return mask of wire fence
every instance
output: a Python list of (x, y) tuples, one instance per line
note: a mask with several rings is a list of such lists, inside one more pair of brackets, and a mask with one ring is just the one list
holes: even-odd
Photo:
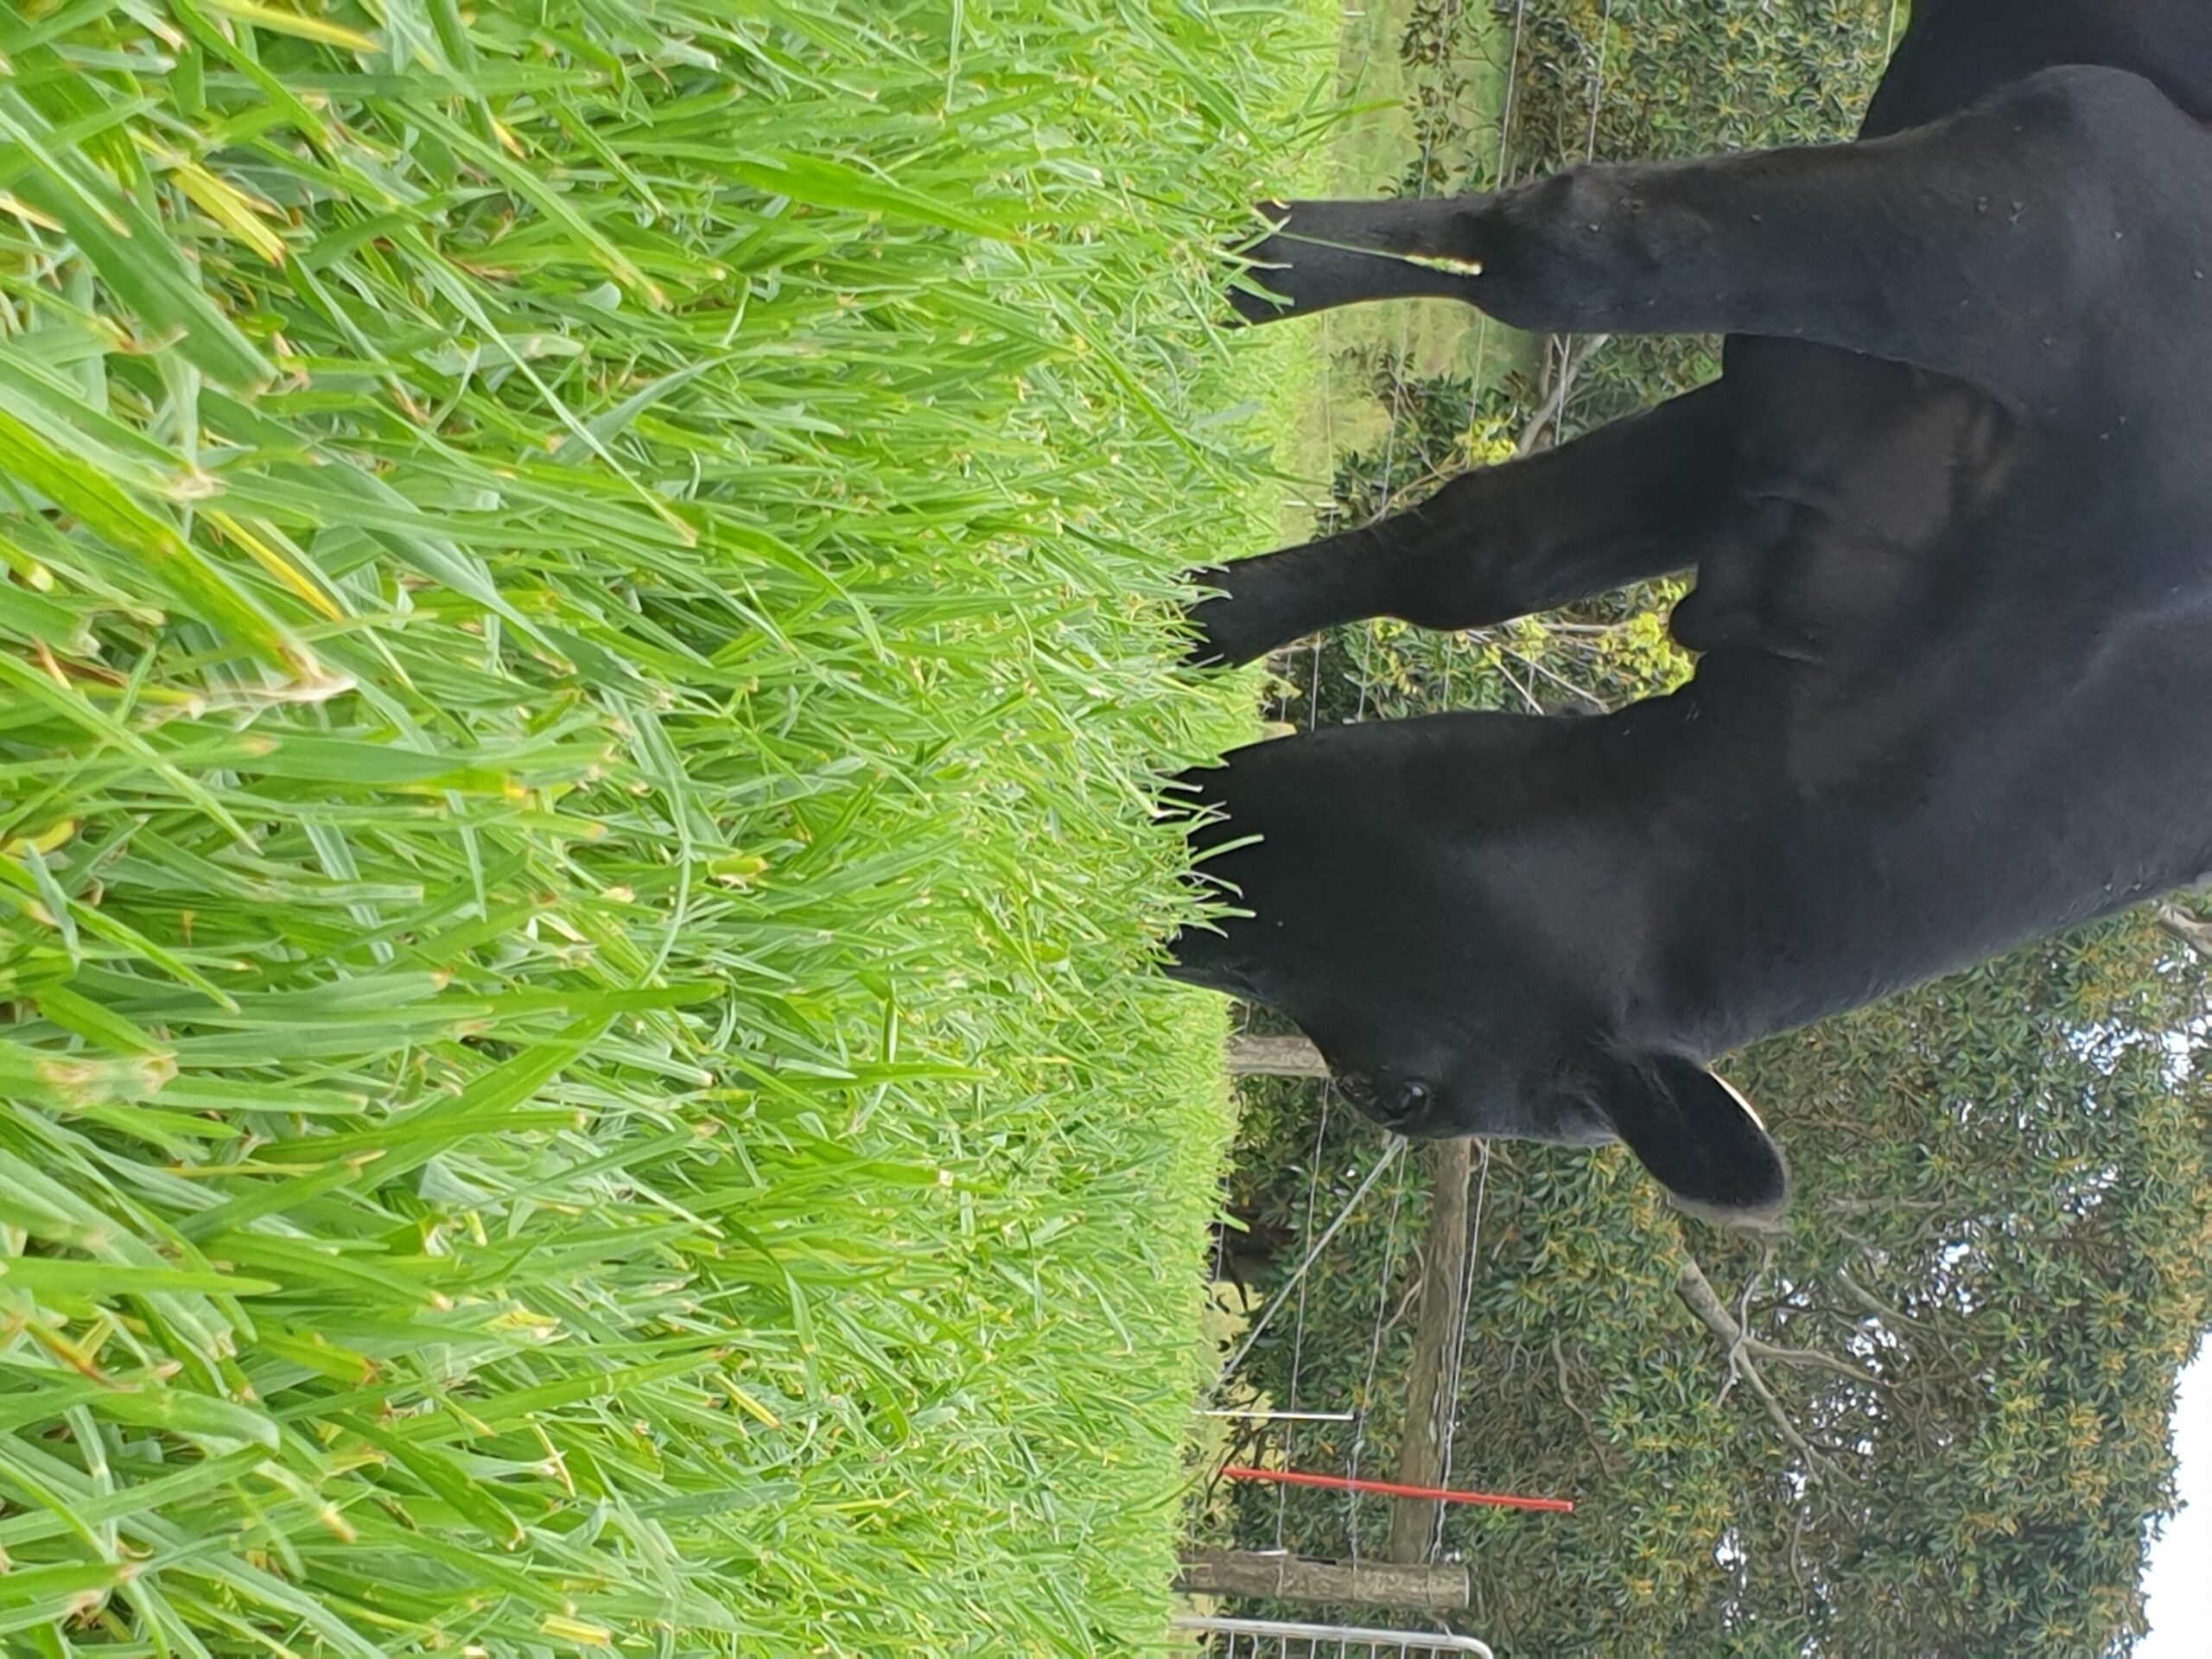
[(1363, 1627), (1192, 1615), (1173, 1620), (1176, 1630), (1200, 1639), (1200, 1651), (1212, 1659), (1435, 1659), (1438, 1655), (1469, 1655), (1492, 1659), (1492, 1649), (1475, 1637), (1442, 1633), (1400, 1632)]

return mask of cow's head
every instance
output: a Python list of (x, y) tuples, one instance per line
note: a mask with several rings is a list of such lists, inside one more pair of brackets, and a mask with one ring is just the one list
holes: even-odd
[[(1742, 1223), (1771, 1219), (1786, 1202), (1787, 1174), (1780, 1153), (1745, 1099), (1701, 1065), (1696, 1043), (1622, 1036), (1631, 1022), (1653, 1027), (1646, 960), (1650, 909), (1637, 895), (1663, 885), (1644, 846), (1554, 826), (1541, 833), (1487, 830), (1478, 810), (1444, 826), (1424, 810), (1428, 791), (1406, 754), (1443, 737), (1526, 744), (1534, 726), (1434, 721), (1347, 728), (1238, 751), (1230, 768), (1184, 774), (1172, 797), (1205, 804), (1188, 830), (1206, 874), (1235, 909), (1173, 944), (1176, 976), (1267, 1005), (1294, 1022), (1319, 1050), (1343, 1092), (1367, 1116), (1409, 1137), (1481, 1135), (1571, 1145), (1624, 1142), (1683, 1208), (1709, 1218)], [(1486, 756), (1445, 755), (1448, 776), (1484, 776)], [(1240, 823), (1266, 824), (1266, 836), (1239, 835)], [(1505, 807), (1529, 810), (1526, 787)]]
[(1684, 1210), (1711, 1221), (1748, 1224), (1775, 1219), (1787, 1205), (1786, 1162), (1755, 1111), (1738, 1090), (1692, 1057), (1669, 1052), (1617, 1053), (1595, 1046), (1573, 1058), (1530, 1062), (1533, 1056), (1574, 1052), (1524, 1026), (1516, 1032), (1466, 1032), (1457, 1020), (1423, 1014), (1419, 999), (1378, 996), (1360, 1007), (1306, 1008), (1223, 960), (1216, 936), (1192, 932), (1177, 940), (1175, 976), (1274, 1006), (1296, 1020), (1327, 1060), (1333, 1083), (1364, 1116), (1411, 1139), (1436, 1139), (1470, 1135), (1579, 1146), (1624, 1142)]

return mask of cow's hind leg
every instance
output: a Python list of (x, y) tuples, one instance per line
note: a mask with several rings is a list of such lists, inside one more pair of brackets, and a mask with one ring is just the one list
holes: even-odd
[(1357, 531), (1198, 573), (1197, 580), (1220, 592), (1192, 607), (1194, 661), (1243, 662), (1328, 625), (1383, 614), (1439, 629), (1479, 626), (1541, 611), (1696, 563), (1699, 543), (1728, 512), (1735, 444), (1731, 401), (1724, 383), (1714, 383), (1641, 415), (1605, 427), (1555, 450), (1461, 475), (1422, 505)]
[[(2134, 261), (2157, 255), (2156, 228), (2187, 219), (2208, 149), (2203, 133), (2147, 81), (2123, 71), (2077, 66), (2043, 71), (1943, 121), (1874, 141), (1673, 163), (1585, 166), (1503, 193), (1433, 201), (1290, 203), (1282, 228), (1257, 253), (1299, 249), (1274, 282), (1303, 308), (1351, 297), (1338, 276), (1361, 250), (1408, 261), (1402, 291), (1452, 293), (1515, 327), (1556, 332), (1728, 333), (1803, 339), (1942, 372), (2038, 413), (2077, 376)], [(1308, 245), (1322, 249), (1311, 283), (1298, 274)]]

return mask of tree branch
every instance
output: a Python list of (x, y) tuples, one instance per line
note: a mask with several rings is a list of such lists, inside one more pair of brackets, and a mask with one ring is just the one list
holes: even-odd
[(2152, 913), (2156, 924), (2171, 936), (2181, 941), (2200, 957), (2212, 960), (2212, 924), (2193, 916), (2175, 905), (2164, 904), (2158, 906)]
[(1891, 1329), (1894, 1333), (1922, 1324), (1880, 1300), (1851, 1277), (1847, 1272), (1838, 1268), (1833, 1275), (1847, 1297), (1867, 1313)]
[(1694, 1259), (1686, 1259), (1679, 1272), (1675, 1290), (1679, 1300), (1725, 1344), (1731, 1377), (1722, 1394), (1738, 1379), (1750, 1388), (1782, 1436), (1806, 1461), (1808, 1479), (1818, 1471), (1833, 1471), (1833, 1465), (1801, 1434), (1758, 1368), (1761, 1360), (1780, 1364), (1810, 1365), (1834, 1370), (1859, 1383), (1878, 1381), (1831, 1357), (1806, 1350), (1783, 1348), (1752, 1338), (1720, 1298)]
[(1589, 358), (1609, 340), (1610, 335), (1595, 334), (1564, 343), (1561, 361), (1541, 404), (1525, 424), (1516, 443), (1516, 456), (1526, 456), (1533, 451), (1544, 429), (1560, 417), (1580, 372)]
[(1886, 1197), (1865, 1197), (1835, 1196), (1825, 1199), (1822, 1206), (1831, 1213), (1844, 1215), (1888, 1214), (1901, 1211), (1932, 1212), (1950, 1207), (1948, 1201), (1942, 1199), (1916, 1200)]
[(1621, 1467), (1620, 1457), (1603, 1439), (1597, 1428), (1592, 1416), (1579, 1402), (1573, 1394), (1560, 1338), (1555, 1334), (1550, 1338), (1549, 1348), (1555, 1367), (1560, 1399), (1585, 1427), (1586, 1437), (1601, 1466), (1611, 1471)]

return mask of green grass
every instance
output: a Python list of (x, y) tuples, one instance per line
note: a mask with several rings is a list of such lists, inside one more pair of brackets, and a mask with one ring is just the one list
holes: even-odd
[(1122, 1652), (1160, 1633), (1198, 1313), (1197, 1250), (1224, 1136), (1218, 1007), (1155, 976), (1156, 942), (1187, 906), (1149, 784), (1242, 728), (1239, 690), (1192, 688), (1169, 670), (1176, 570), (1266, 543), (1276, 503), (1230, 388), (1293, 378), (1291, 341), (1224, 342), (1209, 248), (1253, 194), (1281, 188), (1334, 17), (1214, 0), (590, 0), (462, 10), (448, 0), (53, 0), (0, 19), (0, 1646), (32, 1654)]

